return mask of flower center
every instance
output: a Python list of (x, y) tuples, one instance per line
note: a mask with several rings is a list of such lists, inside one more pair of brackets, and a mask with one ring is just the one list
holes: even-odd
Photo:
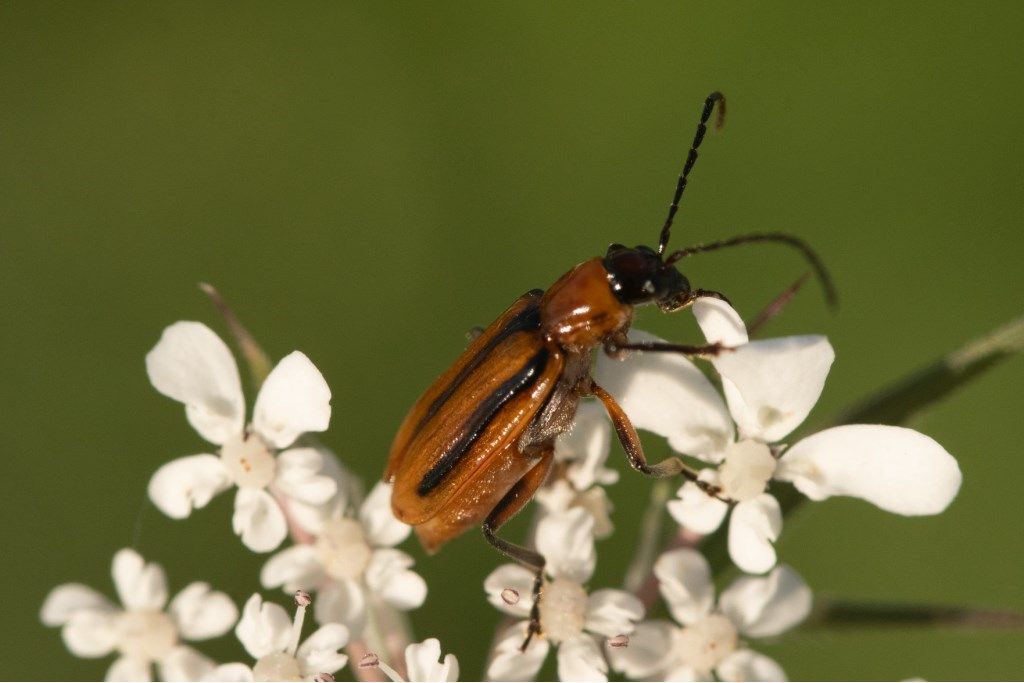
[(253, 680), (258, 681), (297, 681), (302, 680), (300, 667), (297, 660), (294, 656), (281, 652), (267, 655), (257, 660), (253, 668)]
[(335, 579), (356, 579), (361, 575), (371, 559), (372, 550), (366, 541), (362, 527), (358, 521), (348, 518), (330, 520), (325, 525), (315, 545), (321, 563), (328, 574)]
[(776, 470), (777, 462), (766, 444), (755, 440), (744, 440), (730, 445), (726, 450), (724, 462), (718, 470), (723, 494), (733, 500), (744, 501), (754, 498), (764, 492), (767, 484)]
[(555, 643), (560, 643), (582, 633), (585, 623), (587, 600), (587, 594), (578, 583), (565, 579), (556, 579), (544, 585), (540, 600), (540, 619), (547, 638)]
[(176, 625), (167, 614), (154, 610), (131, 610), (121, 614), (117, 625), (119, 637), (118, 642), (119, 650), (128, 657), (150, 661), (162, 660), (178, 642), (178, 633)]
[(274, 479), (276, 468), (276, 462), (274, 456), (261, 439), (252, 433), (243, 438), (234, 438), (225, 443), (221, 450), (221, 458), (237, 486), (241, 488), (261, 489), (269, 485)]
[(728, 618), (717, 614), (711, 614), (678, 632), (675, 645), (679, 661), (684, 662), (704, 675), (708, 674), (726, 657), (736, 649), (738, 638), (736, 628)]

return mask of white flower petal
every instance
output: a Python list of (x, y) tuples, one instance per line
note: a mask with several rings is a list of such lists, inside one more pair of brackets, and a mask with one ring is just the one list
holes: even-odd
[(214, 662), (191, 647), (180, 645), (175, 647), (158, 663), (161, 681), (197, 681), (213, 673), (217, 667)]
[(581, 492), (596, 484), (608, 485), (618, 481), (619, 471), (603, 467), (610, 452), (611, 426), (603, 405), (595, 400), (582, 400), (579, 405), (571, 428), (556, 438), (554, 456), (557, 461), (564, 461), (569, 463), (566, 474), (574, 487)]
[(723, 501), (707, 494), (695, 483), (687, 481), (677, 492), (678, 498), (668, 502), (667, 507), (670, 514), (680, 525), (691, 531), (702, 534), (710, 534), (720, 527), (728, 511), (729, 505)]
[(105, 678), (106, 681), (152, 681), (152, 671), (149, 662), (143, 659), (132, 658), (124, 656), (115, 660), (107, 671)]
[(644, 608), (643, 603), (633, 595), (625, 591), (614, 589), (601, 589), (590, 594), (587, 600), (587, 608), (585, 620), (585, 630), (610, 638), (622, 634), (631, 634), (644, 615)]
[(536, 534), (536, 547), (546, 560), (545, 571), (552, 577), (569, 579), (578, 583), (586, 583), (592, 575), (596, 565), (596, 553), (593, 534), (594, 520), (586, 511), (580, 508), (572, 508), (565, 512), (546, 515), (538, 524)]
[(78, 657), (89, 658), (101, 657), (111, 652), (117, 644), (119, 637), (117, 626), (119, 613), (106, 610), (79, 609), (70, 615), (62, 630), (62, 637), (69, 651)]
[(597, 642), (592, 636), (583, 634), (560, 643), (557, 654), (559, 681), (607, 681), (608, 665)]
[(319, 585), (326, 577), (315, 548), (309, 544), (298, 544), (290, 547), (273, 555), (264, 565), (260, 574), (261, 584), (266, 588), (282, 587), (286, 591), (290, 593), (300, 589), (308, 591)]
[(401, 551), (388, 548), (382, 548), (374, 551), (364, 574), (367, 585), (373, 593), (393, 606), (403, 611), (413, 609), (422, 605), (426, 598), (427, 588), (425, 581), (417, 574), (409, 569), (414, 563), (412, 557)]
[(786, 681), (787, 678), (784, 671), (773, 659), (751, 650), (741, 649), (730, 654), (715, 668), (719, 679), (723, 681)]
[(294, 351), (279, 362), (263, 383), (254, 405), (253, 424), (258, 433), (279, 449), (288, 448), (303, 432), (320, 432), (327, 429), (331, 412), (330, 401), (331, 393), (321, 373), (303, 353)]
[(277, 457), (277, 468), (274, 485), (278, 490), (289, 498), (312, 505), (324, 505), (337, 493), (337, 483), (330, 477), (321, 473), (323, 462), (321, 454), (315, 448), (294, 448), (281, 452)]
[(720, 375), (732, 385), (722, 382), (730, 410), (742, 436), (772, 442), (780, 440), (802, 423), (819, 398), (834, 357), (834, 352), (826, 337), (820, 336), (794, 336), (767, 340), (754, 341), (719, 356), (712, 362)]
[(269, 493), (262, 489), (239, 489), (236, 495), (232, 525), (235, 533), (240, 536), (244, 545), (256, 552), (268, 552), (278, 547), (287, 535), (287, 522), (278, 504)]
[(810, 612), (813, 600), (812, 592), (799, 574), (788, 565), (780, 565), (765, 577), (741, 577), (731, 584), (720, 596), (719, 605), (721, 610), (736, 626), (743, 635), (754, 638), (760, 638), (778, 635), (794, 627), (804, 620)]
[(711, 580), (710, 568), (706, 560), (697, 550), (685, 548), (663, 553), (655, 562), (654, 573), (659, 582), (660, 591), (669, 609), (676, 621), (684, 625), (692, 624), (711, 611), (714, 604), (714, 587)]
[(929, 437), (908, 428), (879, 425), (846, 425), (825, 430), (800, 441), (787, 451), (780, 460), (777, 478), (793, 482), (797, 489), (816, 501), (835, 495), (860, 497), (887, 511), (903, 515), (927, 515), (942, 512), (955, 497), (960, 487), (962, 476), (955, 459), (940, 445)]
[(66, 583), (58, 586), (51, 590), (45, 600), (40, 612), (40, 618), (43, 624), (50, 627), (61, 626), (67, 622), (74, 613), (80, 610), (109, 611), (115, 609), (110, 601), (103, 595), (91, 588), (79, 583)]
[(692, 311), (708, 343), (720, 343), (728, 347), (736, 347), (748, 342), (748, 334), (743, 320), (730, 304), (720, 299), (713, 297), (701, 297), (696, 300), (692, 307)]
[(319, 673), (328, 673), (333, 674), (344, 666), (349, 659), (346, 655), (339, 652), (349, 641), (349, 631), (347, 627), (339, 623), (330, 623), (322, 626), (307, 638), (298, 649), (296, 656), (299, 661), (301, 673), (305, 676), (312, 677)]
[(135, 551), (126, 547), (115, 554), (112, 565), (112, 574), (117, 591), (123, 605), (130, 609), (143, 609), (162, 610), (167, 601), (168, 595), (166, 576), (162, 567), (155, 563), (146, 564), (141, 556)]
[(494, 649), (494, 655), (487, 667), (486, 678), (490, 681), (528, 681), (535, 678), (543, 663), (549, 650), (549, 644), (546, 639), (534, 637), (525, 653), (519, 651), (526, 637), (528, 621), (521, 621), (506, 629)]
[(405, 656), (409, 681), (439, 682), (458, 681), (459, 667), (456, 657), (452, 654), (446, 654), (443, 658), (439, 639), (430, 638), (421, 642), (408, 645), (405, 650)]
[(230, 487), (232, 483), (231, 477), (218, 456), (207, 454), (201, 454), (175, 459), (161, 466), (154, 474), (148, 483), (148, 494), (152, 502), (166, 515), (175, 519), (183, 519), (189, 516), (193, 509), (204, 507), (214, 496)]
[(146, 356), (146, 367), (151, 382), (158, 391), (185, 404), (188, 421), (207, 440), (218, 445), (241, 434), (244, 422), (244, 401), (237, 365), (226, 344), (209, 328), (201, 323), (181, 321), (166, 328), (157, 344)]
[[(518, 564), (503, 564), (498, 567), (487, 576), (484, 582), (484, 588), (489, 602), (502, 612), (519, 617), (527, 617), (533, 605), (533, 587), (535, 579), (534, 572)], [(517, 601), (509, 605), (502, 596), (503, 591), (509, 589), (515, 591), (518, 596)]]
[(375, 546), (393, 547), (405, 540), (411, 532), (411, 527), (399, 521), (392, 512), (391, 501), (393, 485), (382, 482), (378, 482), (371, 491), (359, 510), (359, 518), (369, 541)]
[(781, 532), (782, 526), (781, 510), (776, 499), (766, 492), (753, 499), (736, 504), (732, 512), (728, 532), (728, 547), (731, 558), (741, 570), (753, 574), (765, 573), (776, 564), (776, 554), (773, 544)]
[(360, 637), (365, 626), (367, 609), (365, 592), (358, 582), (349, 580), (342, 581), (332, 581), (318, 591), (316, 599), (313, 604), (314, 614), (318, 623), (325, 624), (334, 622), (343, 624), (348, 627), (353, 638)]
[(253, 594), (244, 605), (241, 618), (235, 629), (235, 634), (251, 657), (256, 659), (275, 652), (283, 652), (288, 645), (291, 637), (292, 620), (282, 606), (272, 603), (264, 602), (259, 594)]
[(234, 603), (225, 593), (212, 591), (210, 585), (204, 582), (193, 582), (176, 595), (169, 605), (169, 611), (174, 618), (183, 638), (190, 640), (202, 640), (217, 637), (228, 632), (238, 618), (238, 611)]
[(681, 662), (678, 662), (668, 670), (664, 677), (663, 681), (680, 682), (687, 682), (712, 680), (709, 674), (703, 674), (691, 666)]
[(650, 680), (657, 680), (666, 672), (674, 658), (673, 645), (673, 633), (677, 628), (669, 622), (662, 620), (639, 623), (630, 637), (629, 644), (625, 647), (614, 647), (606, 646), (605, 651), (612, 668), (624, 674), (628, 678), (635, 680), (645, 679)]
[(205, 681), (240, 683), (245, 683), (253, 681), (253, 673), (251, 668), (243, 663), (236, 662), (216, 666), (214, 669), (203, 676), (200, 680)]
[[(732, 439), (734, 428), (730, 414), (715, 388), (695, 365), (680, 354), (631, 352), (624, 360), (614, 360), (599, 352), (594, 372), (595, 381), (610, 393), (624, 410), (636, 428), (650, 431), (667, 438), (672, 448), (679, 452), (698, 455), (719, 451)], [(628, 334), (631, 342), (664, 341), (654, 335), (634, 329)]]

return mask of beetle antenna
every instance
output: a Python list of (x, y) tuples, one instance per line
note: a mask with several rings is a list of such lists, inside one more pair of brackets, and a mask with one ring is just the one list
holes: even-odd
[(718, 91), (713, 91), (705, 100), (699, 122), (683, 169), (679, 176), (672, 202), (669, 208), (668, 215), (660, 233), (658, 249), (659, 256), (664, 253), (668, 243), (672, 224), (688, 181), (688, 177), (698, 157), (698, 149), (704, 138), (707, 129), (706, 125), (717, 102), (718, 106), (718, 115), (715, 122), (716, 131), (723, 126), (725, 117), (726, 103), (724, 95)]
[(827, 303), (832, 308), (836, 308), (838, 301), (837, 293), (831, 278), (823, 262), (814, 250), (804, 241), (794, 236), (784, 233), (754, 233), (698, 245), (675, 251), (666, 258), (664, 262), (667, 266), (691, 255), (754, 242), (774, 242), (788, 245), (800, 251), (814, 271), (824, 290)]

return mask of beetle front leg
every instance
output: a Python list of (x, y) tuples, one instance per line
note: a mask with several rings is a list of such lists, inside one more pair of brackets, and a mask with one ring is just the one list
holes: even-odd
[(608, 392), (591, 380), (586, 392), (600, 399), (615, 428), (617, 436), (622, 444), (631, 465), (634, 469), (648, 476), (659, 478), (671, 477), (680, 474), (686, 479), (694, 482), (703, 491), (709, 495), (725, 502), (733, 502), (726, 498), (722, 498), (720, 488), (700, 479), (698, 471), (688, 466), (679, 457), (671, 456), (654, 465), (648, 464), (639, 436), (625, 412)]

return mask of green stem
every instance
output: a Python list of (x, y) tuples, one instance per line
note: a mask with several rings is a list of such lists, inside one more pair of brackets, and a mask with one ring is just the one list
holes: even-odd
[(892, 628), (925, 627), (941, 627), (986, 630), (1019, 629), (1024, 628), (1024, 614), (1006, 610), (994, 610), (960, 607), (925, 605), (862, 603), (841, 600), (819, 599), (816, 603), (811, 615), (803, 625), (804, 629), (853, 629), (887, 627)]
[(661, 540), (665, 507), (671, 493), (671, 484), (669, 480), (662, 479), (656, 481), (652, 487), (647, 505), (642, 518), (637, 546), (626, 573), (624, 581), (624, 590), (636, 594), (651, 572)]
[(273, 365), (270, 358), (260, 346), (241, 322), (216, 288), (208, 283), (200, 283), (199, 287), (210, 299), (224, 320), (239, 346), (241, 352), (246, 361), (257, 388), (261, 385), (269, 374)]

